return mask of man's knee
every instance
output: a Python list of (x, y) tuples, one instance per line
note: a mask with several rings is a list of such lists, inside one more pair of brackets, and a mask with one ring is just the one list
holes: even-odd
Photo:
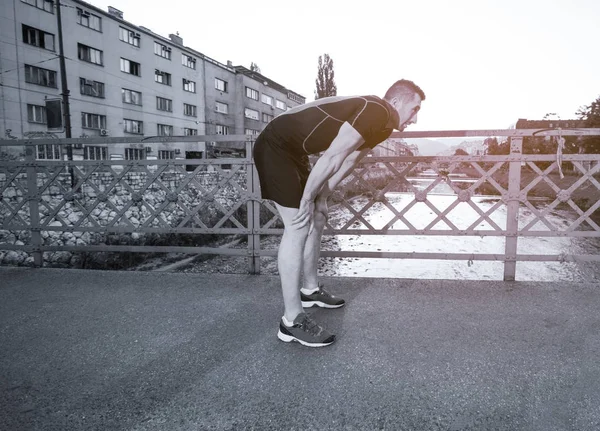
[(328, 214), (329, 213), (318, 210), (316, 210), (313, 215), (314, 219), (314, 223), (317, 225), (325, 225), (328, 219)]

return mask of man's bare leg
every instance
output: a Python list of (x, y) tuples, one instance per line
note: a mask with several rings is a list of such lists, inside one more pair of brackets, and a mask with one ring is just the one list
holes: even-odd
[(301, 274), (303, 266), (303, 257), (309, 226), (298, 229), (291, 224), (292, 220), (298, 211), (297, 208), (284, 207), (276, 203), (275, 204), (284, 224), (284, 231), (279, 248), (278, 255), (278, 268), (281, 281), (284, 304), (284, 316), (289, 322), (293, 322), (297, 315), (303, 312), (300, 296), (300, 288)]
[(306, 241), (303, 258), (303, 287), (308, 290), (313, 290), (318, 288), (318, 264), (320, 253), (322, 235), (327, 219), (327, 207), (326, 200), (322, 201), (317, 201), (313, 218), (314, 227)]

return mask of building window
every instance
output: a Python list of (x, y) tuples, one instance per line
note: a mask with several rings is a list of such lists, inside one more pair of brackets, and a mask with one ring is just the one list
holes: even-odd
[(156, 101), (157, 99), (157, 110), (163, 111), (172, 112), (172, 101), (173, 100), (160, 97), (157, 96)]
[(258, 130), (246, 128), (245, 131), (245, 135), (259, 135), (260, 133), (260, 131)]
[(173, 136), (173, 126), (169, 125), (161, 124), (157, 124), (157, 135), (160, 136)]
[(155, 41), (154, 44), (154, 53), (157, 55), (169, 60), (171, 60), (171, 48), (165, 45), (159, 43)]
[(144, 149), (136, 148), (126, 148), (125, 151), (125, 159), (128, 160), (141, 160), (145, 159), (145, 151)]
[(227, 92), (228, 90), (228, 83), (225, 81), (218, 78), (215, 78), (215, 88), (220, 91), (223, 92)]
[(53, 8), (54, 4), (53, 0), (20, 0), (25, 3), (33, 6), (45, 11), (53, 14), (54, 13), (54, 9)]
[(217, 124), (216, 127), (216, 134), (223, 135), (228, 135), (229, 133), (229, 127), (224, 125), (221, 125)]
[(140, 34), (133, 31), (127, 29), (123, 27), (119, 27), (119, 36), (120, 40), (125, 42), (136, 47), (140, 47)]
[(28, 65), (25, 65), (25, 82), (48, 87), (57, 88), (57, 80), (56, 82), (57, 75), (56, 71), (54, 71), (37, 67)]
[(44, 160), (62, 160), (60, 146), (56, 144), (43, 144), (41, 145), (37, 145), (37, 159)]
[(86, 145), (84, 148), (84, 160), (107, 160), (107, 147), (103, 146), (90, 146)]
[(101, 18), (98, 16), (91, 13), (80, 8), (77, 8), (77, 20), (78, 24), (83, 25), (81, 26), (87, 27), (100, 32), (102, 31), (101, 26)]
[(285, 102), (278, 100), (276, 100), (276, 107), (279, 109), (283, 110), (287, 110), (287, 106)]
[(184, 115), (194, 117), (198, 116), (197, 115), (197, 107), (194, 105), (184, 103)]
[(249, 87), (246, 87), (246, 95), (247, 97), (258, 101), (259, 99), (259, 92)]
[(167, 73), (168, 72), (163, 72), (157, 69), (155, 69), (155, 82), (165, 85), (171, 85), (171, 74)]
[(141, 106), (142, 104), (142, 94), (143, 93), (132, 90), (122, 88), (122, 101), (125, 103), (137, 105)]
[(128, 119), (124, 119), (124, 132), (128, 133), (137, 134), (143, 134), (143, 122), (141, 121)]
[(175, 151), (173, 150), (159, 150), (158, 153), (158, 158), (161, 159), (174, 159), (175, 157)]
[(99, 50), (90, 47), (82, 44), (78, 44), (78, 59), (91, 63), (99, 65), (103, 65), (103, 52)]
[(273, 102), (273, 98), (272, 97), (265, 94), (262, 94), (261, 97), (261, 101), (266, 104), (272, 106)]
[(23, 40), (24, 43), (52, 51), (55, 51), (55, 42), (54, 35), (23, 24), (22, 26)]
[(42, 106), (29, 104), (27, 105), (28, 117), (28, 122), (34, 123), (47, 124), (46, 110), (45, 106)]
[(262, 121), (265, 123), (267, 123), (273, 120), (274, 116), (269, 114), (263, 113), (262, 116)]
[(198, 130), (196, 129), (188, 128), (184, 128), (184, 135), (187, 136), (194, 136), (198, 135)]
[(106, 129), (106, 116), (102, 115), (95, 114), (82, 112), (82, 128), (97, 129)]
[(195, 93), (196, 91), (196, 83), (193, 81), (188, 80), (184, 78), (183, 81), (183, 89), (188, 92)]
[(255, 120), (259, 120), (259, 112), (255, 110), (249, 108), (245, 108), (245, 117), (251, 119)]
[(196, 69), (196, 59), (192, 57), (185, 54), (182, 54), (182, 63), (184, 66), (192, 69)]
[(104, 83), (96, 81), (80, 78), (80, 94), (100, 98), (104, 98)]
[(215, 108), (216, 112), (222, 113), (224, 114), (228, 114), (228, 105), (224, 103), (220, 102), (216, 102)]
[(141, 68), (140, 64), (127, 59), (121, 58), (120, 61), (120, 70), (125, 73), (131, 74), (137, 76), (141, 76)]

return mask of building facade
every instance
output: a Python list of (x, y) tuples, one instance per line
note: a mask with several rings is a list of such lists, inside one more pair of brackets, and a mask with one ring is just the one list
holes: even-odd
[[(205, 143), (199, 142), (154, 144), (150, 147), (124, 143), (108, 148), (86, 148), (84, 137), (92, 136), (178, 136), (222, 134), (258, 134), (274, 116), (305, 101), (304, 97), (263, 76), (240, 66), (220, 63), (183, 44), (183, 39), (174, 33), (165, 38), (144, 27), (134, 25), (124, 20), (122, 12), (110, 7), (106, 12), (80, 0), (61, 0), (61, 16), (67, 85), (70, 95), (69, 100), (72, 138), (82, 138), (83, 145), (75, 150), (74, 159), (120, 159), (197, 157), (206, 153)], [(66, 137), (60, 109), (62, 105), (62, 94), (56, 2), (47, 0), (8, 0), (0, 3), (2, 22), (0, 29), (0, 132), (4, 138), (46, 135)], [(38, 158), (45, 159), (65, 158), (60, 149), (50, 147), (38, 149)]]

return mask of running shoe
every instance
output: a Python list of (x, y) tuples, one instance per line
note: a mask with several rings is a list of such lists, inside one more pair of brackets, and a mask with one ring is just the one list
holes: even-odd
[(307, 295), (301, 292), (301, 296), (302, 306), (305, 308), (309, 308), (316, 305), (316, 306), (324, 308), (339, 308), (345, 305), (345, 301), (344, 300), (333, 295), (323, 289), (323, 284), (318, 284), (318, 290), (309, 295)]
[(290, 327), (284, 324), (283, 319), (281, 320), (277, 338), (285, 342), (297, 342), (305, 346), (312, 347), (322, 347), (332, 344), (335, 340), (335, 336), (319, 325), (306, 313), (300, 313), (294, 320), (293, 325)]

